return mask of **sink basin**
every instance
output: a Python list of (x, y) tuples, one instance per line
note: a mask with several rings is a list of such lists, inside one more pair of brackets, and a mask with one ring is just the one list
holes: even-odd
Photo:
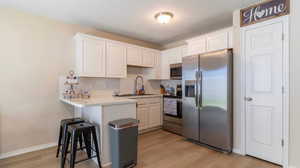
[(153, 95), (155, 94), (123, 94), (119, 95), (116, 95), (116, 97), (131, 97), (132, 96), (133, 97), (138, 96), (142, 96)]

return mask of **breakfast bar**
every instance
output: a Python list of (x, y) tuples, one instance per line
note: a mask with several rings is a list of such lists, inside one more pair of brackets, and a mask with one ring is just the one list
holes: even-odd
[(109, 129), (108, 123), (111, 121), (120, 119), (125, 118), (132, 118), (136, 119), (136, 100), (132, 99), (122, 98), (108, 97), (103, 98), (99, 98), (81, 99), (68, 99), (60, 98), (61, 101), (67, 104), (71, 105), (75, 107), (74, 113), (74, 117), (80, 117), (88, 121), (97, 125), (97, 129), (99, 145), (101, 162), (103, 167), (111, 166), (110, 150)]

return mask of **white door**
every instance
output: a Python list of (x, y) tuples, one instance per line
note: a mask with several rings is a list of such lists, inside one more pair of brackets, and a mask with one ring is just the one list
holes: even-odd
[(246, 68), (246, 98), (245, 96), (246, 104), (246, 154), (278, 164), (282, 164), (283, 149), (282, 145), (283, 133), (283, 92), (282, 94), (283, 78), (283, 23), (280, 22), (276, 23), (270, 23), (269, 24), (264, 23), (246, 27), (244, 33)]
[(106, 56), (107, 61), (106, 68), (107, 68), (106, 75), (107, 77), (118, 78), (124, 78), (127, 76), (127, 72), (126, 53), (126, 47), (118, 43), (111, 42), (107, 42), (107, 58)]

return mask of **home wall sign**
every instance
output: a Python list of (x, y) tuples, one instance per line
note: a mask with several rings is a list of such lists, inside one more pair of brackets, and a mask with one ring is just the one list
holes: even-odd
[(247, 8), (241, 10), (240, 14), (241, 20), (241, 27), (271, 19), (277, 17), (290, 14), (289, 13), (290, 8), (290, 4), (289, 0), (268, 0), (268, 1), (251, 6)]

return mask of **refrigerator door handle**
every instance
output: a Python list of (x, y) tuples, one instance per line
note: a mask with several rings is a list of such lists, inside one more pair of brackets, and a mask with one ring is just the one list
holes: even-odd
[(203, 84), (203, 75), (202, 71), (199, 71), (199, 77), (200, 75), (199, 79), (200, 77), (199, 82), (199, 91), (198, 95), (199, 93), (199, 99), (198, 97), (199, 101), (199, 107), (202, 108), (203, 106), (203, 90), (202, 92)]
[(199, 85), (198, 87), (199, 79), (199, 71), (196, 71), (195, 75), (196, 79), (195, 88), (195, 104), (198, 109), (199, 103), (199, 95), (198, 97), (199, 94), (199, 90), (198, 92), (199, 88), (198, 89)]

